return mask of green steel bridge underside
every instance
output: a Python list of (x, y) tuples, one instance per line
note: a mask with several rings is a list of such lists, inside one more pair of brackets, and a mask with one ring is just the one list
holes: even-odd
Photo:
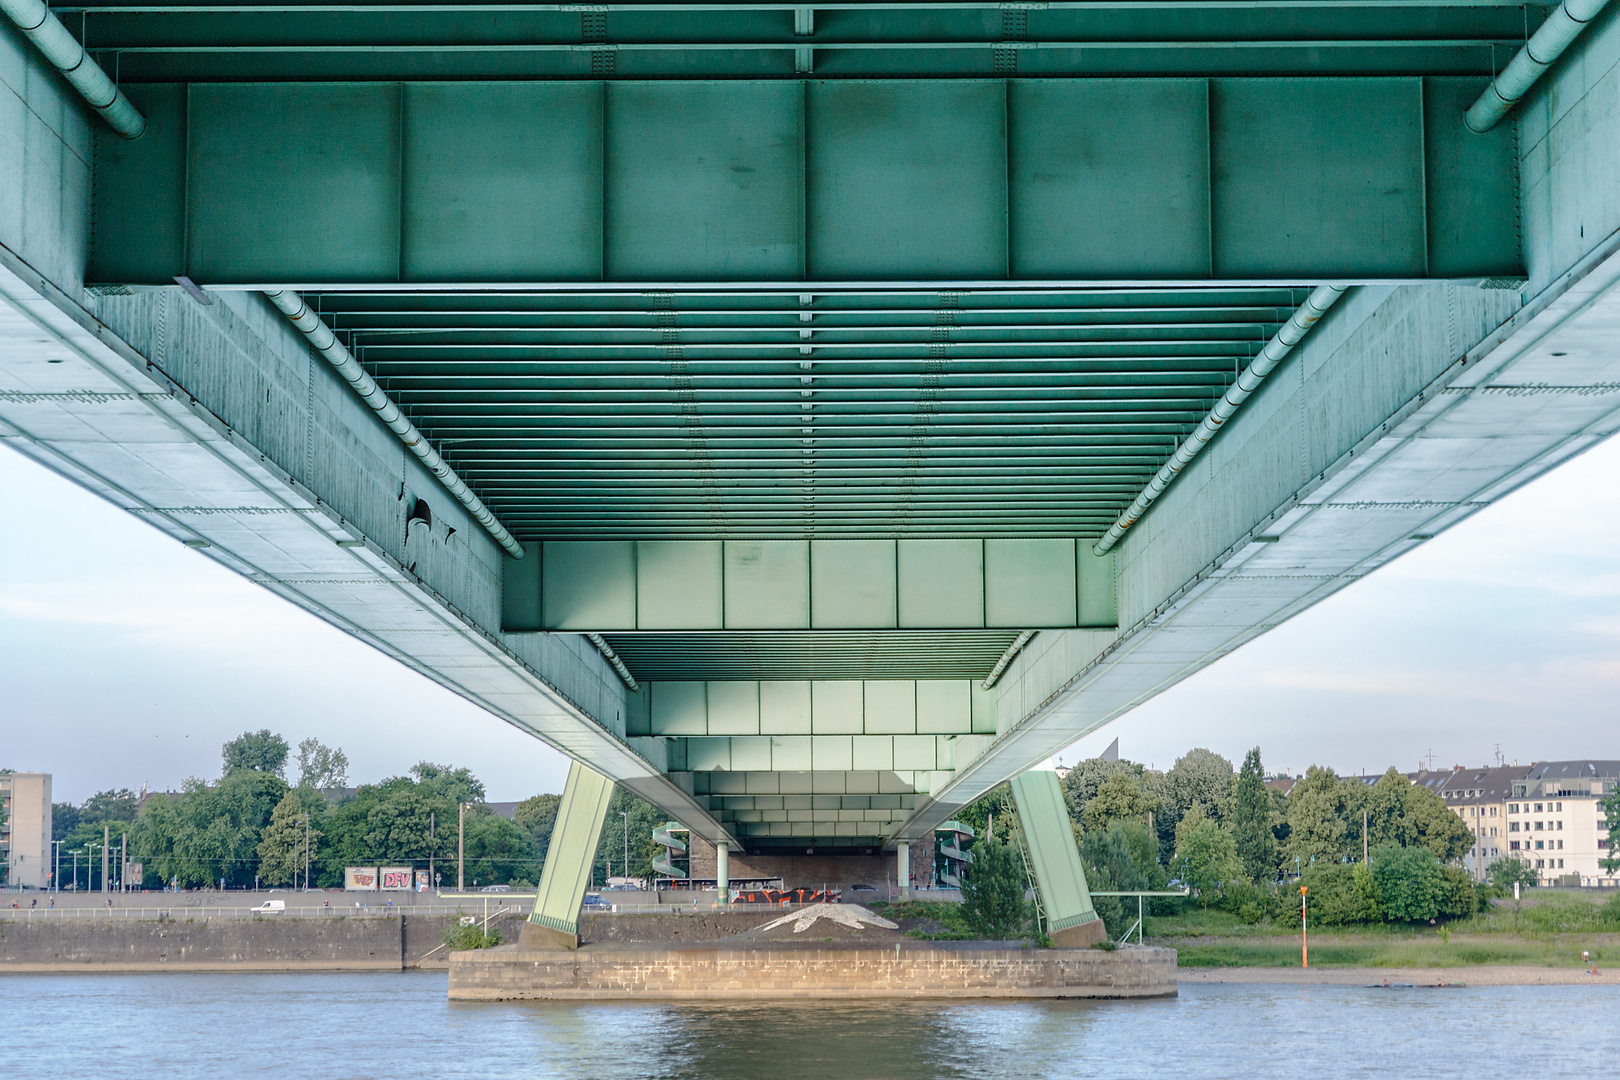
[[(0, 173), (0, 437), (656, 802), (700, 836), (754, 850), (879, 848), (923, 836), (957, 808), (1610, 432), (1619, 398), (1607, 334), (1608, 237), (1620, 228), (1610, 85), (1620, 45), (1602, 14), (1511, 116), (1480, 134), (1462, 116), (1553, 9), (1465, 0), (1057, 0), (885, 3), (109, 3), (51, 9), (146, 120), (133, 141), (98, 122), (7, 23)], [(264, 294), (298, 295), (413, 433), (397, 438)], [(1108, 535), (1223, 400), (1252, 394), (1116, 544)], [(1343, 298), (1259, 387), (1238, 381), (1288, 336), (1321, 286)], [(469, 509), (405, 444), (431, 447), (485, 510)]]

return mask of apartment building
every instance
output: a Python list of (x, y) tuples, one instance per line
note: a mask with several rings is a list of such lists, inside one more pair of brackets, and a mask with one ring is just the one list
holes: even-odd
[(0, 805), (5, 809), (5, 821), (0, 826), (0, 853), (7, 871), (4, 883), (10, 887), (42, 889), (50, 887), (52, 822), (51, 773), (0, 773)]
[(1507, 806), (1508, 851), (1534, 864), (1544, 884), (1620, 887), (1620, 874), (1602, 869), (1598, 860), (1609, 857), (1608, 822), (1598, 800), (1620, 789), (1620, 761), (1575, 760), (1537, 763), (1524, 778), (1513, 782), (1513, 791)]
[(1513, 765), (1475, 768), (1456, 767), (1441, 783), (1428, 785), (1468, 826), (1474, 835), (1474, 845), (1463, 858), (1464, 869), (1477, 881), (1483, 881), (1491, 864), (1509, 853), (1508, 806), (1514, 795), (1514, 784), (1525, 779), (1534, 767)]

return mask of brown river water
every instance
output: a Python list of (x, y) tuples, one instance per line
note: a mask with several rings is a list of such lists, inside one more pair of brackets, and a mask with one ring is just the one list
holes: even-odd
[(202, 974), (9, 976), (0, 979), (1, 1056), (9, 1076), (279, 1076), (487, 1078), (692, 1078), (698, 1080), (913, 1080), (1000, 1078), (1378, 1077), (1475, 1078), (1489, 1074), (1568, 1077), (1612, 1074), (1620, 1049), (1620, 986), (1557, 986), (1390, 990), (1350, 986), (1184, 984), (1177, 998), (1142, 1001), (935, 1002), (763, 1002), (756, 1004), (449, 1003), (444, 973), (206, 975)]

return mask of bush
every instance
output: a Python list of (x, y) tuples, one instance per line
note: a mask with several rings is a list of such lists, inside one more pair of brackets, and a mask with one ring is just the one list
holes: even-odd
[(458, 951), (493, 947), (503, 943), (503, 939), (497, 930), (491, 929), (487, 931), (476, 923), (461, 926), (458, 918), (457, 923), (450, 925), (443, 934), (442, 941), (451, 951)]
[(1307, 869), (1300, 881), (1307, 889), (1307, 911), (1313, 921), (1322, 925), (1349, 925), (1378, 922), (1384, 917), (1378, 888), (1371, 869), (1364, 864), (1318, 864)]
[(1442, 879), (1438, 911), (1440, 916), (1451, 918), (1465, 918), (1483, 911), (1482, 900), (1487, 907), (1488, 899), (1479, 896), (1472, 878), (1462, 868), (1442, 867)]
[(1620, 925), (1620, 894), (1615, 894), (1601, 908), (1602, 920), (1607, 923)]
[(1436, 856), (1426, 848), (1385, 845), (1373, 851), (1371, 861), (1372, 878), (1377, 887), (1378, 901), (1387, 920), (1394, 922), (1424, 922), (1434, 919), (1440, 914), (1444, 882), (1442, 868)]

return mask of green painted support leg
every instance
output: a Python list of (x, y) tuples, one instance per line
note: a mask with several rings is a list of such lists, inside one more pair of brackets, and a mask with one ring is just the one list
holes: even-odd
[(1048, 922), (1047, 930), (1055, 946), (1069, 948), (1089, 947), (1106, 939), (1106, 928), (1093, 907), (1058, 777), (1049, 767), (1033, 769), (1010, 781)]
[(535, 908), (521, 929), (518, 945), (526, 949), (578, 948), (578, 917), (614, 786), (610, 780), (576, 762), (571, 765), (541, 874)]

